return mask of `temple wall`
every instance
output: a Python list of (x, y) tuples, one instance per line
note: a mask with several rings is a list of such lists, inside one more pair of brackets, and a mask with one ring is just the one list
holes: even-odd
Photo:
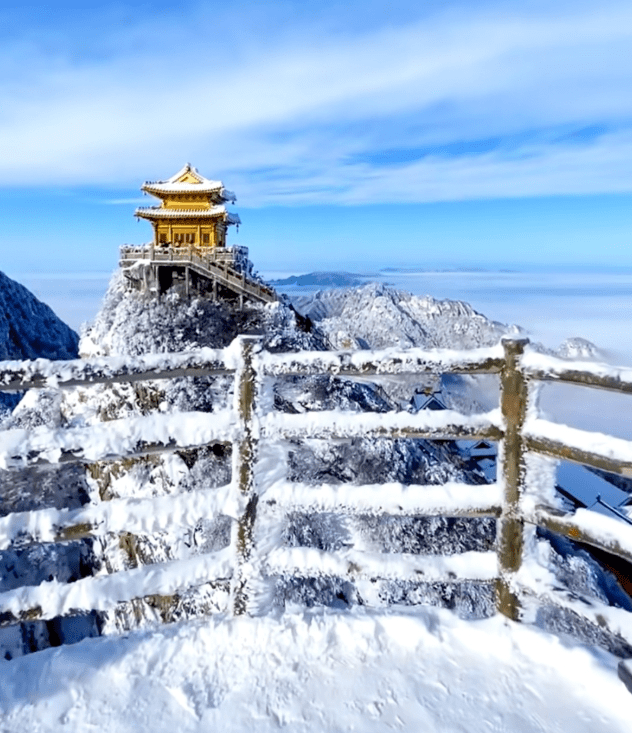
[(225, 246), (225, 225), (221, 222), (211, 224), (194, 222), (181, 223), (165, 222), (159, 222), (155, 228), (155, 244), (168, 243), (176, 245), (194, 244), (204, 246)]
[(171, 198), (167, 198), (162, 201), (162, 208), (173, 209), (206, 210), (208, 210), (210, 206), (208, 199), (199, 197), (187, 196), (189, 197)]

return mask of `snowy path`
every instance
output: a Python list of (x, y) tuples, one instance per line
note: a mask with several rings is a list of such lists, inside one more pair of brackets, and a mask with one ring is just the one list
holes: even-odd
[(621, 733), (632, 730), (632, 698), (616, 675), (616, 659), (607, 653), (560, 642), (559, 638), (497, 618), (467, 623), (444, 610), (418, 609), (414, 611), (286, 614), (280, 621), (271, 618), (204, 621), (133, 634), (126, 638), (100, 638), (0, 663), (1, 732), (83, 731), (151, 733), (230, 731), (375, 731), (398, 730), (439, 733), (568, 733)]

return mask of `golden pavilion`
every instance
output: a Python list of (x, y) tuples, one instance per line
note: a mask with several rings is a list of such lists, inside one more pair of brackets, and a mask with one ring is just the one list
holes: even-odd
[(255, 275), (245, 246), (227, 246), (226, 238), (228, 226), (240, 224), (239, 216), (227, 210), (226, 204), (236, 201), (235, 195), (226, 189), (221, 182), (205, 178), (189, 163), (166, 181), (146, 182), (141, 187), (144, 192), (159, 199), (160, 205), (136, 208), (135, 216), (149, 221), (154, 229), (152, 242), (141, 246), (127, 245), (121, 247), (120, 264), (130, 285), (146, 292), (160, 294), (179, 286), (187, 296), (192, 291), (201, 294), (210, 293), (214, 299), (238, 299), (242, 307), (245, 299), (260, 302), (271, 302), (277, 299), (276, 292)]
[(222, 182), (208, 179), (201, 175), (194, 167), (188, 163), (167, 181), (145, 182), (140, 189), (161, 200), (159, 206), (137, 208), (135, 215), (150, 221), (154, 230), (154, 244), (161, 245), (179, 246), (189, 244), (199, 247), (225, 247), (227, 226), (234, 224), (238, 226), (240, 222), (239, 216), (226, 210), (225, 204), (236, 200), (234, 193), (225, 189)]

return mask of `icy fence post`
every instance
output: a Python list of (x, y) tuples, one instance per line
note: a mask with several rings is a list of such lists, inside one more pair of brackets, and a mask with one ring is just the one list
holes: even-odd
[(521, 515), (519, 503), (525, 471), (522, 429), (525, 418), (528, 395), (528, 382), (519, 365), (520, 358), (529, 339), (503, 339), (503, 346), (505, 354), (505, 365), (500, 375), (501, 397), (501, 411), (505, 425), (505, 430), (502, 442), (502, 461), (500, 467), (504, 489), (503, 505), (497, 528), (497, 546), (499, 574), (496, 585), (496, 602), (498, 611), (513, 620), (519, 620), (520, 606), (518, 597), (511, 587), (511, 578), (521, 567), (524, 541), (523, 534), (524, 521)]
[(257, 385), (257, 375), (254, 368), (253, 355), (261, 341), (259, 337), (240, 337), (241, 363), (236, 373), (234, 400), (235, 408), (240, 420), (241, 428), (239, 441), (233, 447), (233, 478), (241, 498), (246, 500), (245, 510), (233, 526), (231, 541), (235, 554), (235, 565), (231, 582), (231, 603), (233, 615), (247, 614), (249, 609), (248, 564), (252, 554), (258, 496), (255, 489), (255, 464), (257, 456), (258, 438), (255, 434), (253, 419)]

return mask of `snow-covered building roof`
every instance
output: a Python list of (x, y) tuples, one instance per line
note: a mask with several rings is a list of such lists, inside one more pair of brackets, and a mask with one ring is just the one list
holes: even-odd
[(627, 493), (607, 481), (583, 466), (568, 462), (562, 462), (557, 468), (557, 483), (560, 491), (578, 506), (583, 506), (598, 512), (610, 516), (614, 513), (610, 509), (621, 511), (621, 507), (629, 497)]
[(208, 209), (174, 209), (158, 207), (141, 207), (136, 209), (135, 216), (147, 219), (181, 219), (185, 218), (196, 219), (213, 218), (223, 217), (228, 224), (234, 224), (239, 225), (241, 221), (238, 214), (228, 212), (224, 206), (213, 206)]
[(460, 453), (468, 462), (470, 468), (481, 472), (488, 482), (496, 481), (497, 471), (497, 446), (494, 442), (485, 440), (456, 440), (455, 444)]
[(199, 243), (211, 246), (225, 246), (225, 230), (227, 225), (241, 225), (240, 217), (235, 213), (228, 212), (224, 204), (235, 201), (235, 195), (224, 188), (222, 182), (208, 179), (201, 175), (191, 164), (187, 163), (182, 169), (165, 181), (147, 182), (142, 185), (142, 190), (160, 199), (160, 206), (140, 207), (135, 210), (135, 216), (151, 221), (154, 227), (155, 243), (182, 242), (184, 236), (191, 236), (190, 227), (199, 227), (198, 233)]
[(446, 406), (436, 394), (429, 395), (421, 393), (423, 394), (414, 394), (411, 401), (414, 411), (425, 409), (436, 411), (437, 410), (443, 410), (447, 409)]
[(483, 440), (474, 441), (470, 440), (457, 440), (455, 442), (460, 452), (474, 458), (491, 458), (497, 456), (497, 445), (491, 441)]
[(143, 191), (160, 196), (162, 194), (194, 193), (215, 194), (224, 201), (236, 202), (236, 198), (234, 193), (225, 189), (222, 182), (208, 179), (201, 175), (198, 170), (188, 162), (182, 169), (165, 181), (145, 182), (141, 187)]

